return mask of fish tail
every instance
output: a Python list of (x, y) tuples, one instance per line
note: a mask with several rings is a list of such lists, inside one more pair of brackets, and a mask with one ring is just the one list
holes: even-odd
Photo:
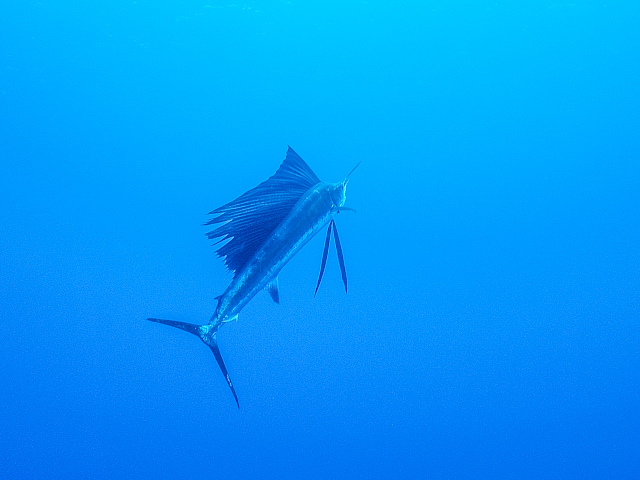
[(235, 399), (236, 403), (239, 409), (239, 401), (217, 344), (216, 334), (218, 329), (214, 329), (211, 325), (199, 325), (176, 321), (153, 318), (148, 318), (147, 320), (181, 329), (198, 337), (210, 348), (228, 384)]

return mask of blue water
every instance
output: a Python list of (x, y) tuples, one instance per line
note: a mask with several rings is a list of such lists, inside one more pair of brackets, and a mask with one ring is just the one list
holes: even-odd
[[(416, 479), (433, 478), (640, 478), (640, 22), (640, 7), (633, 2), (419, 2), (181, 1), (40, 2), (3, 0), (0, 9), (0, 477), (9, 479), (130, 478)], [(347, 206), (357, 209), (336, 218), (350, 282), (345, 295), (333, 247), (318, 298), (313, 298), (325, 233), (310, 242), (280, 274), (280, 306), (262, 292), (219, 334), (219, 344), (241, 403), (239, 411), (210, 351), (192, 335), (144, 320), (150, 316), (205, 324), (231, 277), (205, 236), (207, 213), (273, 175), (283, 159), (290, 144), (324, 181), (338, 182), (361, 160), (349, 183)]]

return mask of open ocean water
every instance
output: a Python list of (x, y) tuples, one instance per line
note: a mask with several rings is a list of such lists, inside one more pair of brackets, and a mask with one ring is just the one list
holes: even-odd
[[(2, 0), (0, 8), (0, 478), (7, 479), (433, 479), (640, 479), (640, 3), (629, 1), (350, 1), (56, 1)], [(333, 246), (317, 298), (313, 294), (322, 256), (323, 230), (280, 273), (280, 305), (261, 292), (217, 337), (241, 404), (239, 411), (211, 353), (195, 336), (144, 320), (154, 317), (206, 324), (231, 278), (206, 236), (208, 213), (273, 175), (290, 145), (324, 181), (339, 182), (360, 161), (349, 183), (346, 205), (358, 211), (337, 216), (350, 290), (345, 294)]]

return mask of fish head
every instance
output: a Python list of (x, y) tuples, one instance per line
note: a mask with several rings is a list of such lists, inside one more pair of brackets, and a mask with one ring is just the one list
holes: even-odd
[[(360, 164), (360, 161), (349, 173), (345, 179), (341, 182), (334, 184), (329, 184), (329, 190), (333, 205), (339, 209), (343, 207), (346, 201), (346, 191), (350, 176), (353, 172)], [(347, 210), (351, 210), (352, 209), (344, 208)]]
[(341, 182), (335, 184), (331, 184), (329, 188), (329, 192), (334, 206), (339, 208), (343, 206), (346, 201), (346, 190), (348, 182), (348, 179), (346, 179)]

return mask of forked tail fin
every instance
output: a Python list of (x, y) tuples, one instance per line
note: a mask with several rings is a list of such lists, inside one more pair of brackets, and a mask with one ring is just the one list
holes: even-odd
[(201, 339), (211, 350), (230, 388), (239, 409), (239, 401), (227, 370), (217, 344), (216, 336), (216, 332), (211, 332), (211, 325), (197, 325), (188, 323), (169, 320), (153, 318), (148, 318), (147, 320), (167, 325), (181, 329), (194, 335)]

